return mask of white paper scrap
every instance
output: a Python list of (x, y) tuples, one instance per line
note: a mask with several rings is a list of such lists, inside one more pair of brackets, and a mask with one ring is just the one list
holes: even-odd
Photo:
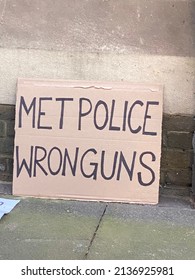
[(4, 214), (8, 214), (20, 201), (20, 200), (0, 198), (0, 219), (2, 218)]

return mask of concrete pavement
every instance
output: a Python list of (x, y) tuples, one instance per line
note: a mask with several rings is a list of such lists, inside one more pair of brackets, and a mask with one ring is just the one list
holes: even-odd
[(21, 198), (21, 202), (16, 207), (10, 214), (4, 216), (0, 222), (0, 242), (1, 246), (0, 255), (0, 259), (112, 259), (195, 259), (195, 212), (190, 207), (188, 200), (162, 197), (158, 206), (147, 206), (116, 203), (89, 202), (41, 199), (33, 198)]

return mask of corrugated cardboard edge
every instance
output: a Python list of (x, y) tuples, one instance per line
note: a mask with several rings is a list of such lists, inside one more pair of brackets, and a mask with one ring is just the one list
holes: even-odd
[[(85, 197), (80, 197), (80, 198), (72, 196), (65, 196), (67, 197), (62, 196), (58, 195), (60, 196), (36, 196), (36, 198), (41, 199), (59, 200), (75, 201), (92, 202), (109, 203), (119, 203), (132, 204), (149, 205), (156, 205), (160, 202), (150, 202), (150, 203), (146, 201), (136, 201), (120, 200), (119, 201), (106, 199), (88, 199)], [(19, 197), (28, 198), (35, 198), (35, 196), (34, 195), (30, 195), (18, 194), (15, 196)]]
[[(18, 85), (23, 85), (23, 86), (27, 85), (40, 86), (42, 87), (51, 85), (57, 87), (74, 88), (78, 88), (89, 89), (87, 88), (103, 89), (107, 90), (114, 89), (129, 89), (136, 90), (136, 89), (140, 90), (140, 88), (147, 91), (152, 92), (159, 92), (159, 91), (163, 92), (163, 90), (164, 86), (162, 84), (154, 83), (134, 83), (126, 81), (97, 81), (73, 80), (69, 80), (41, 79), (32, 79), (18, 78)], [(66, 85), (64, 85), (64, 82), (66, 82)], [(78, 85), (79, 82), (79, 87)]]

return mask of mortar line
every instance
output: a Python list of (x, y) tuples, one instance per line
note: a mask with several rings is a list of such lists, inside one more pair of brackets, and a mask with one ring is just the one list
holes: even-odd
[(105, 208), (100, 218), (96, 228), (92, 237), (90, 241), (89, 245), (87, 249), (87, 252), (85, 254), (85, 258), (87, 258), (90, 251), (92, 245), (95, 239), (96, 235), (98, 231), (103, 218), (106, 212), (108, 205), (107, 203), (105, 207)]

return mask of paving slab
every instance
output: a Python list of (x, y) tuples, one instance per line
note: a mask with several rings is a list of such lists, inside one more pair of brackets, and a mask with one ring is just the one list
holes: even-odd
[(155, 206), (114, 203), (88, 202), (59, 200), (28, 198), (21, 198), (21, 202), (16, 206), (12, 212), (4, 216), (0, 222), (0, 242), (1, 246), (0, 255), (0, 259), (55, 259), (123, 259), (127, 260), (136, 259), (195, 259), (195, 214), (194, 210), (190, 208), (189, 199), (185, 198), (173, 198), (161, 196), (159, 205)]
[(166, 259), (164, 260), (173, 259), (195, 259), (195, 211), (187, 206), (189, 205), (181, 204), (179, 208), (175, 203), (167, 205), (165, 202), (157, 206), (148, 206), (121, 204), (108, 204), (105, 214), (102, 220), (95, 238), (88, 255), (88, 259), (124, 259), (128, 260), (139, 259)]
[(0, 242), (1, 246), (0, 255), (0, 259), (55, 259), (84, 259), (89, 245), (105, 207), (105, 203), (56, 200), (52, 200), (29, 198), (22, 198), (20, 203), (16, 207), (10, 214), (4, 216), (0, 222)]

